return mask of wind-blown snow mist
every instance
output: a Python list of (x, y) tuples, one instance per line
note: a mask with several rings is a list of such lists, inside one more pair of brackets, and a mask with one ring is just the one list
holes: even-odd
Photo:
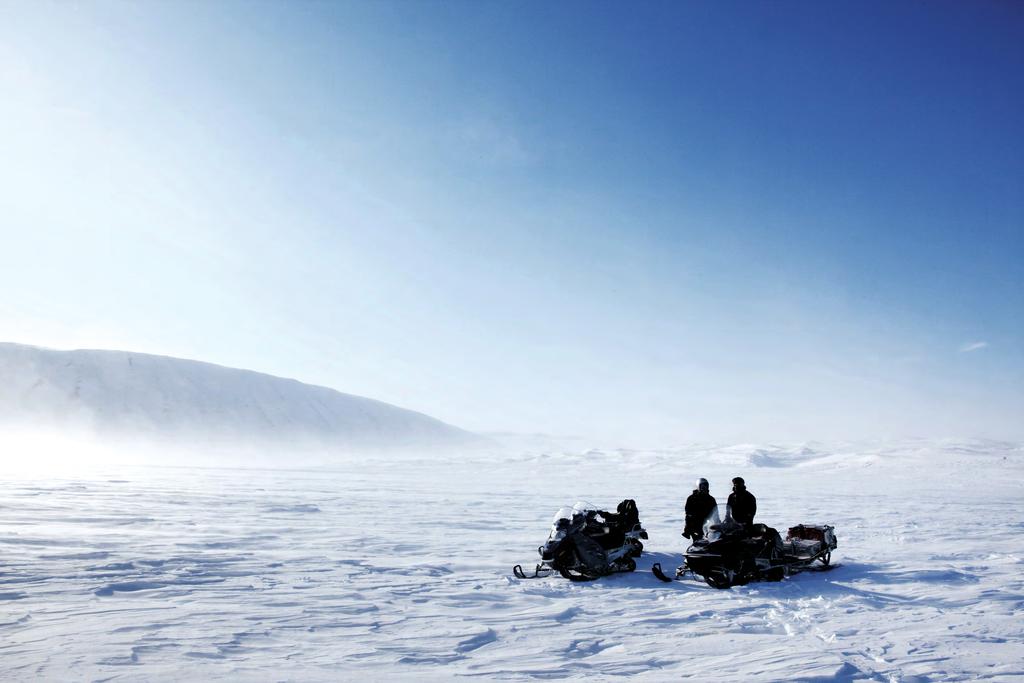
[(53, 441), (76, 439), (83, 447), (67, 447), (77, 459), (118, 452), (121, 462), (156, 453), (157, 446), (193, 461), (219, 452), (235, 461), (257, 458), (263, 463), (279, 455), (285, 463), (330, 458), (330, 454), (381, 449), (456, 449), (483, 445), (486, 440), (422, 414), (361, 397), (254, 372), (221, 367), (206, 363), (118, 351), (60, 351), (0, 342), (0, 427), (10, 440), (16, 434), (22, 449), (54, 454), (60, 450)]

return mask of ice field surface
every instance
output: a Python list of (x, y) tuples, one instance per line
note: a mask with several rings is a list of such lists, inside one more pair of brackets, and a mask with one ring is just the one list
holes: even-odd
[[(296, 680), (485, 678), (502, 680), (587, 679), (875, 681), (1014, 680), (1024, 676), (1024, 525), (1021, 510), (1024, 449), (1013, 443), (924, 441), (874, 444), (693, 446), (662, 450), (537, 450), (430, 456), (374, 456), (308, 469), (125, 466), (65, 467), (61, 473), (21, 467), (0, 477), (0, 678), (12, 680)], [(782, 530), (795, 523), (833, 523), (839, 540), (834, 569), (719, 591), (693, 580), (662, 584), (648, 570), (655, 561), (670, 569), (682, 559), (682, 505), (697, 475), (707, 477), (720, 504), (738, 473), (758, 499), (758, 520)], [(636, 572), (576, 585), (558, 577), (521, 581), (511, 576), (514, 563), (532, 569), (555, 510), (580, 498), (610, 509), (623, 497), (635, 498), (650, 537)]]

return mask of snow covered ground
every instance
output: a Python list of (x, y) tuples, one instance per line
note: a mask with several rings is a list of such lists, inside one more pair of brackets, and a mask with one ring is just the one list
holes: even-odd
[[(684, 448), (661, 451), (540, 451), (402, 458), (378, 456), (328, 468), (295, 470), (107, 466), (55, 472), (5, 471), (0, 478), (0, 678), (14, 680), (170, 679), (299, 680), (614, 678), (631, 674), (645, 680), (822, 680), (936, 681), (1024, 679), (1024, 450), (1020, 445), (985, 442), (904, 442), (837, 446)], [(670, 568), (680, 561), (681, 504), (697, 475), (711, 479), (712, 493), (724, 504), (730, 478), (740, 473), (759, 500), (759, 520), (782, 529), (798, 522), (834, 523), (839, 539), (835, 570), (718, 591), (693, 581), (661, 584), (647, 571), (655, 560)], [(651, 539), (635, 573), (575, 585), (557, 577), (522, 582), (511, 577), (512, 564), (532, 565), (556, 509), (580, 499), (611, 508), (624, 497), (636, 498)]]

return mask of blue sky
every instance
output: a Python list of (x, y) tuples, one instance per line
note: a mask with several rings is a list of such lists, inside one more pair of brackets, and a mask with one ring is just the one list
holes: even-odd
[(1014, 3), (420, 3), (89, 3), (79, 5), (5, 2), (0, 11), (0, 339), (62, 347), (113, 347), (190, 357), (289, 376), (417, 409), (471, 429), (582, 434), (640, 444), (695, 439), (806, 439), (917, 435), (1024, 437), (1024, 11)]

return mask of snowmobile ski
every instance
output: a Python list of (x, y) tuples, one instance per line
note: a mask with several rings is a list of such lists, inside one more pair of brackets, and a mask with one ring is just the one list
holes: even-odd
[(664, 571), (659, 563), (655, 563), (652, 567), (652, 573), (660, 580), (664, 582), (682, 581), (690, 571), (686, 564), (681, 565), (676, 569), (674, 577), (671, 577), (664, 573)]
[(547, 577), (553, 571), (549, 568), (545, 568), (542, 564), (537, 564), (532, 575), (527, 575), (524, 571), (521, 565), (518, 564), (513, 567), (513, 574), (520, 579), (534, 579)]
[(665, 575), (661, 567), (660, 563), (654, 563), (652, 566), (652, 573), (660, 580), (664, 582), (671, 582), (675, 580)]

